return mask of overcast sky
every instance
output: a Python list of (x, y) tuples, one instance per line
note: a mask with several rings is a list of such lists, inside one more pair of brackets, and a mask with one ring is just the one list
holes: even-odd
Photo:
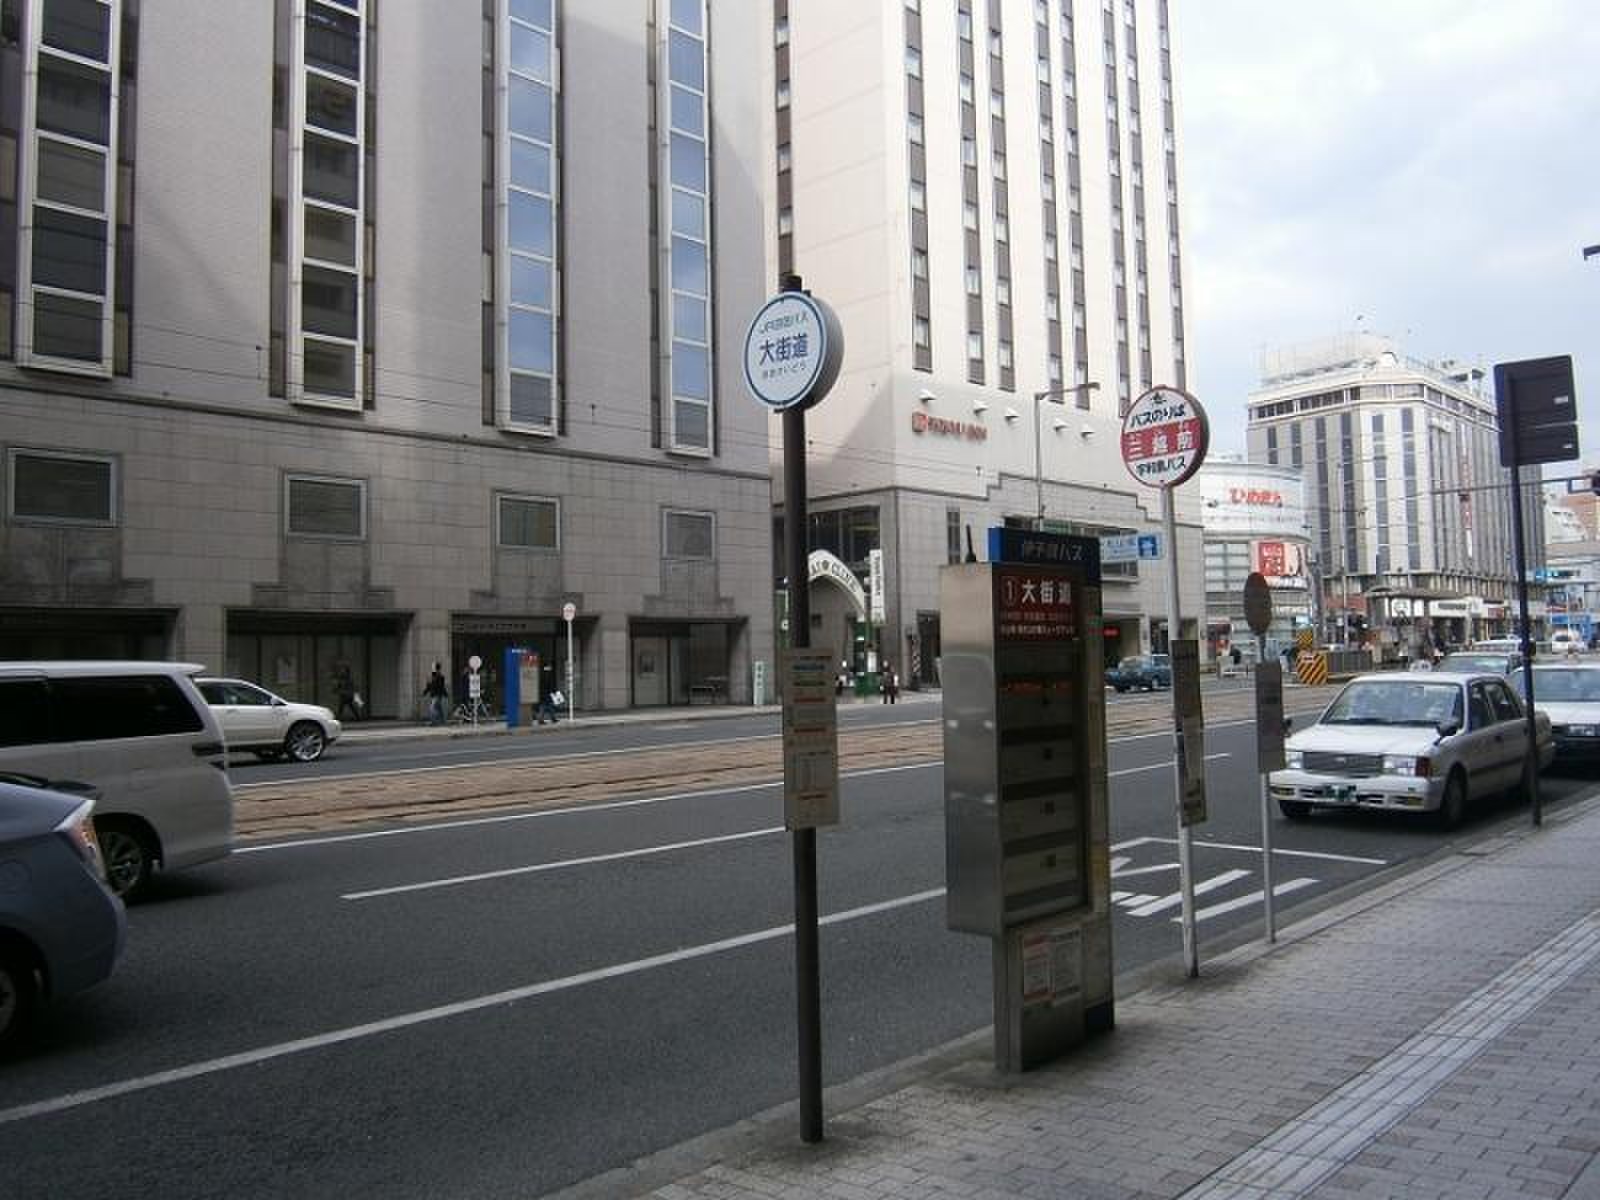
[(1393, 336), (1415, 357), (1485, 363), (1571, 353), (1576, 369), (1584, 463), (1600, 463), (1600, 257), (1583, 262), (1581, 247), (1600, 243), (1600, 2), (1586, 0), (1179, 0), (1172, 5), (1192, 371), (1191, 388), (1210, 412), (1215, 450), (1244, 448), (1244, 397), (1258, 385), (1261, 350), (1363, 329)]

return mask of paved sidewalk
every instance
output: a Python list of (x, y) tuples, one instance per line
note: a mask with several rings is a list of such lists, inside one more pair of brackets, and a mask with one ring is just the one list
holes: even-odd
[(1541, 831), (1519, 826), (1285, 929), (1274, 949), (1253, 945), (1204, 963), (1199, 981), (1168, 981), (1119, 1001), (1116, 1030), (1051, 1067), (1010, 1079), (994, 1073), (987, 1036), (977, 1035), (923, 1060), (828, 1092), (826, 1141), (802, 1146), (793, 1105), (567, 1190), (565, 1200), (651, 1196), (652, 1200), (1001, 1200), (1314, 1197), (1597, 1198), (1600, 1189), (1600, 799), (1550, 817)]

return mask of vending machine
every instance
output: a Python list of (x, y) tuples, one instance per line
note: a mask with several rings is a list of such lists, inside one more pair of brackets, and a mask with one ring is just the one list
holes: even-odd
[(941, 615), (948, 927), (992, 938), (996, 1066), (1015, 1072), (1046, 1062), (1088, 1035), (1113, 1025), (1110, 877), (1099, 547), (1096, 539), (999, 528), (990, 533), (990, 562), (949, 565), (941, 573)]

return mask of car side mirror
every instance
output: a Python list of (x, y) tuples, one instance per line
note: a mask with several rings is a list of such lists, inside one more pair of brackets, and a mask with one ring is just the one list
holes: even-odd
[(1282, 723), (1282, 732), (1286, 735), (1292, 732), (1294, 721), (1293, 717), (1284, 717)]
[(1440, 738), (1451, 736), (1459, 731), (1461, 726), (1458, 720), (1452, 719), (1443, 721), (1437, 723), (1436, 727)]
[(287, 703), (284, 699), (274, 697), (270, 703), (274, 707), (286, 707)]

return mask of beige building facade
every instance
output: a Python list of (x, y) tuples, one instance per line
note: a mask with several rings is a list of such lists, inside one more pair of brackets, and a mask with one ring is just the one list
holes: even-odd
[[(744, 322), (765, 291), (768, 12), (753, 4), (625, 0), (22, 0), (7, 4), (0, 80), (0, 443), (6, 505), (0, 535), (0, 657), (169, 656), (248, 676), (297, 699), (331, 701), (336, 673), (348, 667), (372, 717), (414, 717), (431, 663), (442, 661), (458, 694), (469, 658), (484, 659), (492, 707), (504, 650), (521, 646), (542, 656), (542, 690), (570, 683), (585, 709), (749, 698), (753, 663), (771, 655), (770, 498), (767, 418), (744, 394), (737, 357)], [(572, 604), (576, 680), (566, 681), (566, 605)]]
[[(966, 556), (968, 535), (980, 556), (990, 526), (1044, 521), (1045, 527), (1091, 534), (1146, 532), (1159, 527), (1160, 495), (1137, 484), (1119, 461), (1120, 414), (1152, 384), (1186, 386), (1188, 377), (1174, 65), (1166, 0), (973, 0), (863, 4), (842, 0), (776, 0), (774, 28), (774, 275), (792, 271), (839, 313), (847, 340), (842, 371), (830, 397), (808, 414), (811, 547), (834, 554), (869, 584), (872, 551), (881, 551), (884, 618), (867, 622), (845, 590), (823, 581), (812, 584), (813, 644), (829, 644), (857, 671), (883, 658), (912, 684), (937, 681), (939, 569)], [(1104, 631), (1110, 656), (1165, 643), (1167, 601), (1160, 563), (1107, 568)], [(1192, 486), (1179, 491), (1179, 557), (1188, 637), (1202, 608), (1199, 505)]]

